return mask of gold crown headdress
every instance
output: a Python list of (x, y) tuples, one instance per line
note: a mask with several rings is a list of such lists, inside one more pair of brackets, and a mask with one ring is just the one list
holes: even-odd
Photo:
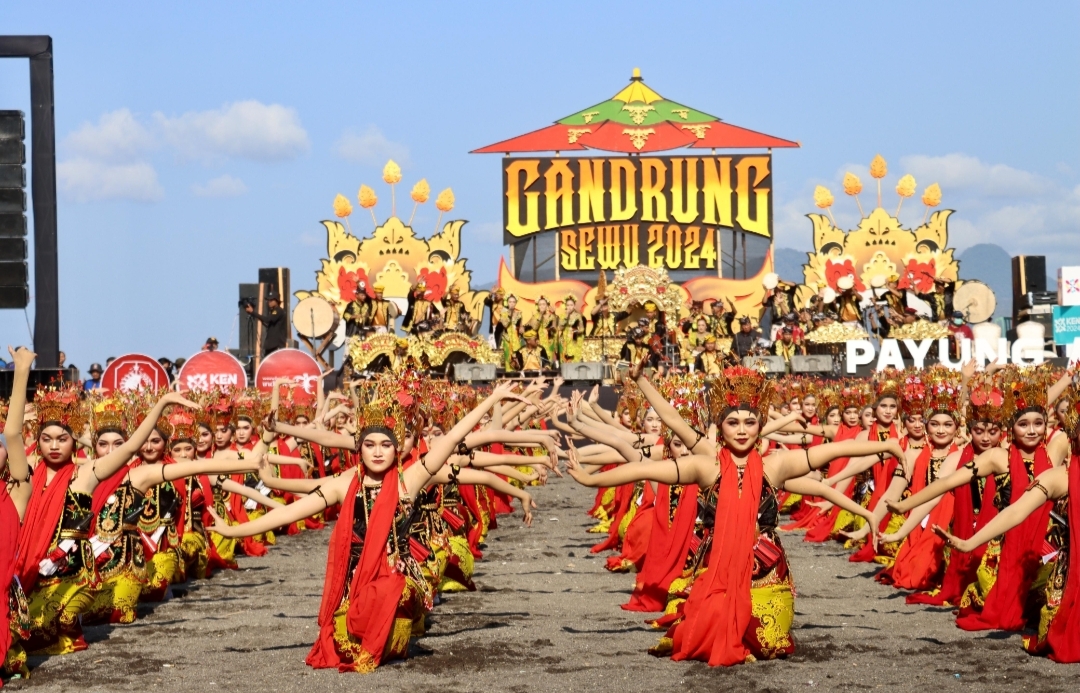
[(1003, 418), (1010, 422), (1025, 413), (1032, 411), (1037, 411), (1045, 414), (1047, 406), (1047, 395), (1049, 370), (1035, 366), (1021, 368), (1009, 367), (1002, 371), (1002, 378), (1004, 395)]
[(107, 431), (118, 431), (126, 437), (130, 435), (131, 431), (132, 418), (124, 401), (118, 393), (114, 395), (105, 396), (93, 405), (91, 416), (92, 420), (92, 431), (95, 438)]
[(923, 372), (911, 369), (900, 374), (898, 395), (901, 417), (906, 418), (913, 415), (922, 415), (925, 410), (928, 392), (927, 384), (923, 379)]
[(671, 374), (657, 382), (657, 389), (687, 423), (696, 430), (701, 431), (709, 425), (704, 416), (706, 410), (703, 399), (704, 391), (704, 380), (699, 373)]
[(887, 368), (879, 373), (874, 379), (873, 384), (874, 388), (875, 400), (878, 401), (886, 397), (891, 397), (900, 400), (900, 388), (903, 377), (902, 373), (892, 368)]
[(627, 378), (622, 382), (622, 391), (616, 409), (617, 417), (624, 411), (628, 414), (632, 425), (636, 425), (638, 417), (646, 403), (643, 395), (635, 382)]
[(1060, 414), (1060, 425), (1070, 440), (1075, 441), (1080, 425), (1080, 384), (1072, 382), (1061, 398), (1068, 404)]
[(714, 379), (711, 383), (708, 395), (708, 404), (711, 417), (716, 422), (727, 410), (744, 408), (757, 412), (760, 417), (766, 416), (775, 395), (775, 387), (762, 372), (742, 366), (736, 366), (724, 369), (722, 376)]
[(39, 389), (35, 395), (34, 402), (38, 431), (49, 425), (59, 425), (69, 430), (75, 435), (81, 435), (88, 421), (87, 407), (82, 398), (82, 391), (75, 387)]
[(264, 408), (264, 402), (258, 392), (248, 391), (239, 396), (234, 400), (232, 410), (233, 418), (233, 422), (245, 419), (253, 423), (259, 423), (265, 415)]
[(860, 380), (848, 380), (843, 383), (839, 390), (839, 399), (841, 409), (856, 408), (861, 410), (868, 404), (870, 397), (870, 388), (867, 382)]
[(921, 378), (926, 387), (924, 398), (924, 415), (927, 419), (936, 414), (946, 414), (958, 421), (963, 407), (961, 399), (961, 373), (939, 365), (930, 367), (922, 374)]
[(834, 408), (841, 409), (840, 386), (829, 384), (822, 384), (817, 390), (816, 396), (818, 400), (818, 410), (823, 417), (827, 413)]
[(417, 371), (407, 370), (399, 374), (384, 374), (375, 381), (374, 385), (368, 392), (367, 402), (362, 407), (358, 422), (361, 434), (381, 429), (392, 433), (395, 443), (399, 447), (403, 444), (406, 436), (415, 425), (421, 401), (423, 378)]
[(193, 443), (197, 442), (198, 434), (196, 416), (192, 413), (178, 407), (174, 407), (172, 411), (165, 416), (163, 418), (171, 428), (171, 441), (187, 440)]
[(969, 426), (977, 422), (1000, 424), (1004, 417), (1003, 407), (1005, 399), (999, 378), (989, 374), (983, 374), (972, 379), (969, 385), (969, 395), (967, 404), (966, 417)]
[(200, 418), (199, 422), (211, 430), (220, 425), (228, 427), (233, 425), (232, 399), (226, 394), (218, 392), (208, 394), (205, 398), (207, 403), (202, 410), (203, 414)]

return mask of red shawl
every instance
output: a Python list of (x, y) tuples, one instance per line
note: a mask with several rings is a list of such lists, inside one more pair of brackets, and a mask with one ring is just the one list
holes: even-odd
[(39, 464), (33, 476), (31, 496), (19, 531), (15, 572), (28, 596), (36, 584), (39, 573), (39, 563), (47, 554), (54, 534), (63, 514), (67, 490), (76, 469), (75, 465), (69, 462), (56, 471), (51, 483), (46, 486), (47, 468), (43, 463)]
[[(978, 566), (985, 548), (981, 546), (977, 551), (969, 552), (951, 551), (940, 589), (933, 593), (925, 592), (908, 595), (905, 601), (910, 604), (930, 604), (934, 605), (957, 604), (967, 586), (975, 580)], [(953, 504), (952, 533), (959, 538), (966, 539), (974, 535), (977, 517), (975, 513), (972, 493), (973, 480), (952, 490)], [(963, 449), (958, 465), (958, 470), (973, 460), (975, 456), (974, 447), (969, 444)]]
[[(944, 568), (944, 542), (933, 530), (934, 525), (949, 526), (953, 516), (954, 497), (951, 492), (943, 495), (927, 517), (923, 526), (915, 527), (898, 550), (893, 566), (882, 573), (879, 577), (883, 582), (891, 581), (894, 586), (904, 589), (925, 590), (936, 586)], [(910, 488), (912, 495), (926, 488), (933, 447), (926, 445), (915, 462)], [(956, 445), (951, 445), (947, 455), (957, 453)]]
[[(1024, 610), (1028, 591), (1041, 565), (1042, 544), (1047, 532), (1049, 515), (1054, 502), (1048, 501), (1017, 526), (1005, 533), (1002, 543), (996, 581), (988, 593), (981, 613), (962, 616), (956, 622), (960, 628), (971, 631), (997, 629), (1002, 630), (1021, 630), (1025, 627)], [(1009, 459), (1011, 490), (1010, 504), (1016, 502), (1025, 493), (1028, 483), (1028, 473), (1019, 449), (1014, 445), (1010, 446)], [(1052, 467), (1044, 446), (1040, 445), (1034, 453), (1034, 477)]]
[(467, 538), (470, 550), (475, 559), (482, 559), (483, 554), (479, 547), (483, 532), (483, 521), (482, 512), (477, 498), (475, 486), (462, 484), (459, 487), (459, 492), (471, 518), (467, 532)]
[(340, 671), (354, 670), (356, 663), (343, 661), (337, 651), (334, 642), (334, 617), (344, 594), (346, 581), (350, 580), (350, 601), (346, 619), (348, 632), (360, 642), (362, 648), (375, 664), (379, 663), (392, 627), (397, 605), (405, 585), (405, 577), (387, 564), (386, 545), (394, 519), (399, 497), (399, 475), (393, 467), (385, 476), (370, 514), (360, 558), (352, 577), (347, 574), (352, 543), (355, 503), (363, 479), (357, 473), (350, 484), (330, 540), (326, 573), (318, 620), (320, 632), (305, 662), (314, 668), (336, 668)]
[(698, 485), (688, 485), (684, 487), (678, 501), (673, 519), (669, 521), (670, 485), (660, 484), (653, 513), (653, 524), (644, 564), (635, 583), (634, 591), (628, 603), (621, 606), (625, 610), (646, 612), (663, 611), (666, 604), (668, 589), (672, 581), (680, 575), (688, 552), (697, 512)]
[(608, 531), (608, 535), (604, 540), (590, 548), (590, 553), (599, 553), (606, 550), (616, 550), (620, 547), (619, 527), (625, 515), (629, 510), (633, 497), (634, 483), (620, 485), (615, 488), (615, 511)]
[(131, 463), (123, 466), (112, 475), (99, 482), (93, 491), (91, 511), (93, 516), (93, 523), (91, 527), (91, 534), (95, 534), (98, 515), (108, 503), (109, 499), (123, 483), (129, 470), (141, 464), (140, 458), (135, 458)]
[(609, 556), (606, 561), (606, 569), (616, 571), (622, 569), (625, 561), (634, 565), (635, 572), (639, 570), (646, 557), (646, 553), (649, 547), (653, 522), (654, 503), (656, 496), (652, 489), (652, 483), (646, 482), (643, 487), (643, 491), (638, 503), (637, 511), (629, 523), (624, 534), (620, 553), (614, 556)]
[[(834, 526), (842, 508), (834, 505), (827, 513), (815, 516), (815, 522), (809, 528), (804, 538), (805, 542), (819, 543), (827, 541), (831, 537)], [(862, 430), (860, 426), (851, 426), (841, 423), (832, 442), (840, 442), (855, 439)], [(828, 467), (827, 478), (837, 476), (847, 465), (850, 458), (845, 457), (834, 459)], [(846, 497), (852, 498), (856, 484), (852, 478), (843, 492)]]
[[(890, 484), (894, 472), (899, 461), (891, 457), (884, 461), (876, 463), (872, 469), (874, 487), (868, 507), (872, 511), (878, 504)], [(849, 562), (872, 562), (877, 554), (872, 543), (868, 540), (861, 548), (849, 557)], [(886, 439), (880, 438), (879, 422), (875, 420), (870, 429), (867, 441), (879, 441), (897, 438), (897, 434), (895, 424), (890, 424)], [(891, 515), (886, 513), (879, 526), (879, 531), (884, 531), (888, 525)], [(906, 437), (901, 443), (906, 451)]]
[(1061, 603), (1047, 632), (1047, 644), (1050, 650), (1048, 657), (1054, 661), (1062, 663), (1080, 663), (1080, 592), (1080, 456), (1073, 455), (1069, 464), (1069, 502), (1068, 511), (1069, 543), (1067, 580)]
[[(231, 519), (240, 524), (248, 523), (249, 518), (245, 504), (248, 499), (238, 494), (233, 493), (229, 495), (227, 507)], [(239, 542), (245, 555), (252, 557), (260, 557), (265, 555), (269, 552), (264, 543), (254, 537), (243, 537)], [(246, 476), (245, 472), (231, 475), (232, 481), (245, 486)]]
[(755, 448), (748, 457), (741, 483), (737, 468), (728, 449), (720, 450), (720, 483), (709, 568), (694, 587), (685, 606), (685, 618), (673, 628), (673, 660), (679, 661), (689, 659), (707, 661), (710, 666), (742, 664), (751, 653), (742, 640), (752, 618), (751, 583), (753, 564), (753, 549), (757, 534), (756, 524), (763, 479), (762, 459)]
[(17, 508), (8, 493), (6, 484), (0, 483), (0, 658), (5, 658), (11, 642), (11, 634), (9, 620), (9, 605), (7, 595), (14, 574), (20, 523)]

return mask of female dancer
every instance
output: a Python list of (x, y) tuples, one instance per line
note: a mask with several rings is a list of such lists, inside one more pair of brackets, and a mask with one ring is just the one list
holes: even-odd
[[(716, 499), (708, 569), (694, 586), (685, 605), (684, 618), (669, 630), (670, 653), (674, 660), (694, 659), (707, 661), (712, 667), (786, 655), (795, 649), (789, 630), (794, 613), (794, 596), (787, 561), (776, 534), (776, 489), (787, 486), (801, 489), (797, 479), (839, 457), (883, 453), (903, 455), (896, 441), (835, 443), (806, 450), (779, 452), (763, 460), (755, 448), (773, 396), (772, 385), (761, 373), (741, 367), (726, 368), (724, 376), (712, 382), (709, 400), (711, 413), (720, 431), (722, 446), (715, 457), (695, 453), (680, 459), (624, 465), (611, 471), (591, 475), (584, 472), (571, 457), (571, 475), (587, 486), (615, 485), (647, 479), (668, 484), (697, 484)], [(676, 435), (693, 439), (695, 435), (681, 418), (657, 407), (665, 422)], [(639, 386), (645, 391), (648, 382), (639, 377)], [(698, 440), (690, 448), (695, 451), (702, 442)]]
[(501, 327), (503, 359), (504, 368), (509, 369), (512, 356), (522, 347), (521, 334), (523, 330), (523, 313), (517, 309), (518, 298), (511, 294), (506, 298), (505, 309), (502, 313), (499, 323)]
[(1063, 433), (1072, 443), (1071, 456), (1067, 466), (1058, 466), (1041, 473), (1018, 498), (969, 538), (965, 539), (950, 533), (940, 526), (933, 527), (953, 548), (967, 553), (997, 536), (1006, 536), (1034, 516), (1043, 515), (1047, 504), (1053, 504), (1053, 512), (1066, 521), (1056, 521), (1050, 539), (1057, 553), (1045, 586), (1045, 604), (1041, 610), (1037, 636), (1024, 636), (1023, 645), (1028, 652), (1045, 655), (1059, 663), (1080, 663), (1080, 530), (1080, 505), (1073, 496), (1080, 490), (1080, 388), (1074, 386), (1066, 398), (1066, 406), (1057, 409)]
[(236, 537), (254, 534), (311, 516), (338, 502), (342, 508), (331, 538), (319, 621), (320, 633), (306, 660), (311, 667), (371, 672), (384, 661), (406, 657), (414, 622), (421, 618), (430, 599), (420, 567), (408, 548), (408, 529), (414, 518), (414, 498), (441, 468), (457, 446), (497, 401), (516, 397), (509, 385), (500, 385), (413, 464), (405, 468), (401, 451), (411, 416), (393, 395), (372, 402), (365, 408), (362, 428), (355, 437), (362, 464), (336, 478), (326, 480), (305, 498), (244, 525), (229, 525), (215, 515), (214, 530), (226, 536)]

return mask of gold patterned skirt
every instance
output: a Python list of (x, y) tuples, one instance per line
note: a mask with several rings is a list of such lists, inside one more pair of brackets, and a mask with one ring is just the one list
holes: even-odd
[(426, 590), (411, 576), (406, 576), (405, 585), (396, 610), (393, 624), (382, 654), (381, 661), (377, 662), (363, 649), (360, 642), (348, 630), (347, 625), (348, 599), (344, 599), (334, 615), (334, 643), (338, 654), (344, 662), (351, 662), (354, 672), (369, 673), (375, 670), (379, 664), (384, 664), (393, 660), (407, 658), (409, 643), (418, 624), (421, 631), (426, 614), (425, 599)]
[(209, 546), (206, 535), (200, 531), (188, 531), (183, 535), (179, 549), (186, 577), (204, 580), (207, 576), (207, 568), (209, 561)]
[(129, 564), (109, 577), (104, 579), (96, 592), (88, 608), (82, 615), (82, 619), (85, 624), (100, 624), (104, 623), (129, 624), (136, 620), (138, 604), (143, 590), (149, 582), (146, 568)]
[(93, 573), (84, 569), (74, 575), (61, 578), (40, 578), (34, 588), (27, 597), (30, 635), (24, 647), (32, 655), (60, 655), (85, 650), (87, 645), (83, 637), (80, 616), (89, 609), (95, 595)]

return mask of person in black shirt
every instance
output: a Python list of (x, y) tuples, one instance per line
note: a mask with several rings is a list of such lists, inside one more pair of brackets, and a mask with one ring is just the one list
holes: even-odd
[(731, 350), (740, 360), (750, 354), (752, 350), (757, 344), (760, 337), (760, 332), (753, 330), (750, 318), (745, 316), (739, 318), (740, 328), (733, 336)]
[(279, 298), (276, 292), (270, 292), (267, 297), (267, 314), (263, 315), (256, 312), (251, 304), (245, 305), (245, 310), (248, 314), (262, 322), (266, 327), (263, 346), (263, 357), (267, 356), (273, 352), (287, 347), (288, 335), (286, 330), (287, 326), (284, 311), (279, 302)]

